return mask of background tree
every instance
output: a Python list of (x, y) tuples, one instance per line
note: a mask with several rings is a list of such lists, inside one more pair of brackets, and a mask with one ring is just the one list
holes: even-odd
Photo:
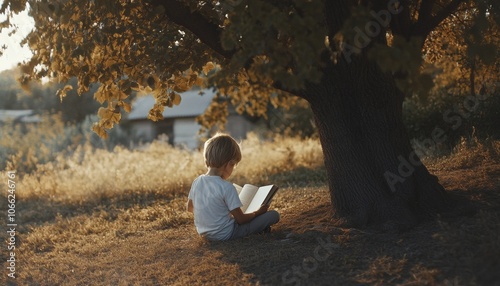
[[(120, 120), (122, 110), (130, 110), (129, 96), (133, 90), (152, 92), (157, 102), (148, 117), (158, 121), (165, 106), (172, 107), (180, 102), (179, 92), (189, 89), (194, 84), (205, 84), (203, 75), (216, 70), (206, 81), (207, 85), (217, 87), (221, 92), (201, 122), (209, 125), (226, 113), (228, 100), (251, 115), (264, 114), (269, 101), (276, 106), (282, 104), (286, 95), (298, 96), (309, 102), (314, 115), (324, 154), (332, 203), (337, 218), (349, 225), (381, 224), (405, 228), (446, 209), (450, 199), (437, 179), (429, 173), (412, 148), (402, 120), (402, 104), (405, 97), (417, 91), (424, 92), (432, 86), (433, 76), (423, 72), (422, 50), (426, 39), (446, 19), (463, 8), (472, 22), (499, 21), (498, 8), (487, 1), (436, 0), (344, 1), (268, 0), (182, 1), (178, 0), (112, 1), (97, 0), (43, 1), (12, 0), (3, 2), (0, 13), (14, 13), (26, 8), (28, 2), (36, 28), (25, 40), (35, 54), (23, 67), (22, 83), (49, 75), (63, 82), (74, 76), (78, 78), (80, 94), (88, 91), (90, 83), (97, 82), (101, 84), (93, 97), (104, 106), (99, 109), (100, 121), (94, 127), (94, 131), (102, 136)], [(470, 32), (472, 44), (478, 42), (487, 28), (483, 25), (474, 25)], [(432, 133), (432, 140), (440, 140), (444, 134)], [(63, 98), (67, 89), (62, 89), (58, 94)]]
[[(494, 51), (500, 44), (500, 32), (493, 19), (487, 17), (485, 22), (476, 22), (470, 15), (470, 11), (474, 9), (470, 2), (448, 18), (430, 34), (424, 46), (423, 52), (425, 64), (433, 70), (435, 85), (430, 91), (422, 96), (413, 96), (408, 98), (405, 103), (405, 121), (410, 132), (410, 136), (422, 139), (429, 135), (437, 123), (447, 134), (446, 147), (454, 147), (458, 140), (463, 137), (475, 136), (482, 139), (491, 137), (500, 138), (500, 126), (496, 123), (500, 121), (500, 97), (494, 88), (496, 83), (500, 82), (500, 64), (499, 55)], [(478, 40), (474, 40), (475, 35), (471, 32), (477, 29), (476, 25), (482, 25), (485, 31)]]
[[(0, 109), (31, 109), (37, 114), (52, 113), (50, 114), (60, 113), (63, 121), (67, 123), (76, 124), (80, 123), (89, 115), (95, 114), (99, 108), (99, 104), (93, 100), (91, 96), (97, 89), (95, 85), (87, 92), (79, 96), (76, 91), (77, 87), (77, 83), (76, 78), (72, 78), (65, 83), (55, 83), (51, 82), (43, 84), (36, 82), (30, 82), (28, 90), (21, 88), (16, 79), (21, 75), (18, 69), (14, 69), (5, 71), (0, 74)], [(66, 86), (71, 86), (71, 90), (67, 90), (67, 96), (63, 102), (56, 95), (57, 91), (64, 88)]]

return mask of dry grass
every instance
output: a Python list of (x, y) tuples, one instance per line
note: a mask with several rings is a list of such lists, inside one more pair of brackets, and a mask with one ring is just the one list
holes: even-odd
[[(466, 144), (448, 157), (426, 161), (432, 171), (436, 173), (448, 190), (471, 198), (481, 210), (472, 217), (444, 218), (421, 225), (407, 233), (382, 233), (370, 230), (344, 229), (335, 227), (330, 218), (331, 210), (322, 163), (320, 147), (318, 141), (278, 138), (273, 142), (264, 142), (251, 138), (243, 142), (243, 160), (238, 166), (232, 179), (236, 183), (252, 182), (258, 184), (273, 181), (283, 186), (272, 205), (282, 214), (282, 221), (273, 229), (273, 233), (229, 242), (210, 243), (199, 239), (193, 227), (192, 216), (184, 211), (187, 193), (192, 179), (205, 171), (200, 153), (179, 150), (158, 142), (142, 150), (131, 151), (117, 148), (112, 152), (80, 147), (71, 158), (61, 158), (39, 167), (37, 172), (19, 178), (17, 188), (18, 233), (16, 254), (18, 258), (15, 281), (3, 275), (0, 281), (22, 285), (266, 285), (284, 284), (303, 285), (492, 285), (499, 283), (500, 231), (500, 142)], [(6, 252), (2, 251), (1, 260), (6, 261)], [(6, 214), (4, 203), (0, 209)]]

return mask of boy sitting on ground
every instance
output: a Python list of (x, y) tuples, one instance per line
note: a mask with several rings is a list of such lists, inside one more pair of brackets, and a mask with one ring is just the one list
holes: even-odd
[(270, 226), (278, 222), (280, 218), (278, 211), (268, 211), (269, 205), (261, 205), (260, 209), (254, 212), (245, 214), (241, 209), (242, 204), (238, 196), (236, 189), (233, 184), (227, 181), (234, 169), (241, 159), (241, 152), (238, 144), (231, 136), (224, 134), (218, 134), (205, 142), (204, 149), (204, 156), (206, 165), (208, 169), (207, 173), (198, 177), (193, 182), (188, 197), (187, 210), (194, 213), (194, 224), (199, 235), (209, 240), (229, 240), (244, 237), (255, 233), (266, 232), (270, 231)]

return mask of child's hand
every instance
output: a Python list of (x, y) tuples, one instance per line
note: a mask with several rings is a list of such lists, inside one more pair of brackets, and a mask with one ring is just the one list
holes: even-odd
[(258, 216), (262, 214), (266, 213), (269, 207), (269, 205), (263, 205), (259, 208), (260, 209), (256, 211), (256, 215)]

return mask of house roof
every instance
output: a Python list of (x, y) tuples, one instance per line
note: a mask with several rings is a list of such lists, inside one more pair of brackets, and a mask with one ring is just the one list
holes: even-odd
[(36, 115), (33, 110), (0, 110), (0, 122), (15, 121), (26, 123), (32, 123), (41, 122), (41, 120), (40, 116)]
[[(212, 90), (207, 89), (201, 90), (204, 94), (200, 96), (200, 90), (192, 90), (181, 93), (181, 101), (179, 105), (172, 108), (165, 107), (163, 114), (163, 118), (190, 117), (195, 117), (201, 115), (209, 105), (216, 94), (216, 92)], [(132, 104), (132, 109), (128, 116), (128, 120), (138, 120), (147, 119), (149, 111), (153, 106), (155, 102), (154, 98), (151, 94), (146, 96), (140, 97)]]

